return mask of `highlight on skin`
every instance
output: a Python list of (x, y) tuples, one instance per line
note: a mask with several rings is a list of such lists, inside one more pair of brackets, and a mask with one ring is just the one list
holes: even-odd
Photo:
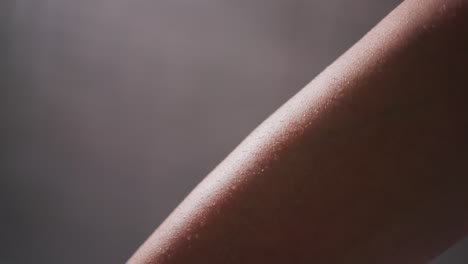
[(468, 43), (468, 0), (406, 0), (364, 37), (259, 126), (222, 162), (206, 177), (128, 261), (133, 264), (146, 263), (162, 264), (195, 263), (426, 263), (467, 234), (468, 214), (464, 205), (468, 202), (466, 169), (468, 120), (466, 116)]

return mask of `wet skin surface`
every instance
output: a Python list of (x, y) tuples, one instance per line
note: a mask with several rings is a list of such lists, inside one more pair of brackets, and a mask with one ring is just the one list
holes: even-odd
[(186, 199), (156, 231), (128, 262), (165, 264), (188, 263), (425, 263), (464, 236), (467, 230), (468, 213), (464, 207), (468, 200), (465, 162), (468, 157), (467, 83), (468, 39), (468, 1), (412, 0), (404, 2), (361, 40), (265, 121), (220, 164)]

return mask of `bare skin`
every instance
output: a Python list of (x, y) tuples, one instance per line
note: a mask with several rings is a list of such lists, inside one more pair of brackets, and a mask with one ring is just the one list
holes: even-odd
[(132, 264), (149, 263), (159, 264), (278, 263), (427, 263), (468, 233), (468, 169), (466, 165), (468, 152), (468, 0), (406, 0), (362, 39), (258, 127), (216, 168), (196, 188), (142, 246), (128, 262)]

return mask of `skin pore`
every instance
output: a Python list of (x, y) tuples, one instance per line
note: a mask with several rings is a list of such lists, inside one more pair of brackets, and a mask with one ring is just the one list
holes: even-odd
[(156, 264), (217, 263), (382, 263), (426, 263), (466, 235), (468, 230), (468, 182), (466, 162), (468, 155), (468, 65), (468, 0), (407, 0), (394, 10), (364, 37), (259, 126), (221, 163), (204, 179), (129, 260), (129, 264), (152, 263)]

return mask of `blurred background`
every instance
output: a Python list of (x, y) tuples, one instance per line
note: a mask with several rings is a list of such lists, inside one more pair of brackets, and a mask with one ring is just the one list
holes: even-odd
[[(217, 164), (257, 125), (355, 42), (401, 1), (393, 0), (328, 0), (316, 1), (294, 0), (153, 0), (1, 0), (0, 5), (0, 112), (2, 123), (2, 172), (0, 183), (0, 263), (123, 263), (203, 177)], [(432, 263), (440, 264), (468, 263), (468, 254), (464, 253), (467, 241), (460, 243)]]

